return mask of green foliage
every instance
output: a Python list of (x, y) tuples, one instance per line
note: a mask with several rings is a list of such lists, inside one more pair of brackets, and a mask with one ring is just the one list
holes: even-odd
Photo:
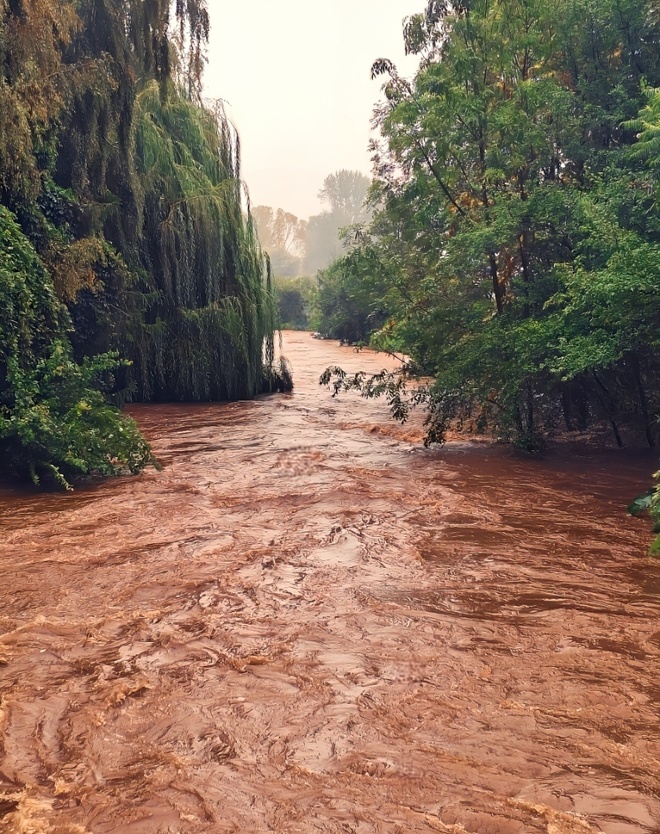
[[(252, 396), (261, 391), (264, 342), (272, 338), (273, 310), (266, 284), (265, 264), (251, 220), (244, 209), (238, 140), (220, 108), (201, 103), (201, 71), (209, 22), (204, 0), (133, 2), (129, 0), (88, 0), (55, 4), (48, 0), (35, 0), (22, 12), (8, 6), (0, 23), (0, 39), (6, 54), (6, 77), (0, 80), (0, 93), (13, 102), (9, 120), (25, 126), (20, 155), (0, 125), (0, 151), (4, 141), (11, 153), (0, 159), (0, 185), (7, 185), (3, 202), (16, 211), (52, 275), (59, 297), (67, 303), (76, 330), (71, 336), (77, 360), (115, 350), (132, 362), (120, 375), (124, 395), (134, 399), (219, 399)], [(35, 42), (34, 33), (46, 26), (49, 38)], [(40, 83), (49, 94), (44, 100), (33, 87)]]
[(12, 212), (1, 217), (24, 261), (8, 260), (1, 267), (8, 316), (0, 341), (4, 359), (0, 371), (4, 472), (55, 479), (63, 485), (79, 475), (139, 470), (150, 458), (135, 426), (106, 404), (106, 399), (181, 400), (244, 398), (287, 384), (281, 369), (272, 366), (274, 313), (265, 260), (243, 198), (238, 140), (220, 108), (202, 104), (201, 79), (209, 22), (205, 0), (135, 2), (131, 0), (40, 0), (0, 2), (0, 204)]
[(660, 556), (660, 472), (655, 474), (655, 479), (658, 484), (655, 489), (652, 496), (649, 508), (650, 515), (654, 523), (654, 531), (657, 535), (652, 544), (650, 550), (650, 554), (654, 556)]
[(139, 471), (151, 461), (150, 451), (134, 423), (108, 404), (100, 391), (100, 380), (115, 371), (120, 364), (116, 356), (105, 355), (79, 365), (72, 361), (66, 335), (68, 317), (37, 254), (9, 211), (0, 205), (0, 302), (4, 311), (0, 326), (0, 475), (50, 482), (69, 488), (74, 479), (95, 474), (108, 475)]
[(654, 492), (654, 488), (649, 490), (636, 498), (629, 506), (627, 509), (628, 513), (634, 516), (637, 516), (649, 510), (652, 504)]
[(52, 152), (55, 141), (55, 127), (72, 85), (75, 81), (75, 71), (62, 63), (63, 53), (69, 48), (78, 28), (79, 21), (73, 3), (61, 3), (56, 0), (35, 0), (29, 3), (9, 3), (3, 0), (0, 4), (0, 193), (14, 199), (30, 201), (37, 196), (40, 186), (39, 156), (48, 157)]
[(428, 385), (415, 385), (411, 390), (409, 370), (406, 366), (397, 371), (389, 372), (384, 370), (377, 374), (369, 375), (362, 371), (350, 376), (339, 366), (331, 366), (324, 371), (319, 380), (320, 385), (332, 388), (334, 398), (341, 392), (357, 391), (365, 399), (385, 398), (393, 418), (401, 423), (406, 423), (412, 410), (420, 406), (427, 407), (427, 416), (424, 423), (426, 430), (424, 446), (444, 443), (449, 417), (435, 393)]
[(234, 135), (221, 110), (212, 112), (173, 90), (163, 103), (158, 85), (154, 81), (138, 95), (134, 164), (142, 190), (144, 246), (141, 259), (150, 276), (148, 287), (154, 294), (148, 301), (145, 317), (149, 325), (137, 330), (129, 354), (134, 363), (138, 395), (144, 399), (212, 400), (252, 397), (262, 389), (262, 347), (272, 331), (273, 310), (264, 283), (264, 261), (252, 221), (243, 212), (238, 152)]
[(273, 282), (274, 301), (277, 313), (277, 323), (278, 329), (293, 330), (309, 330), (312, 325), (312, 318), (318, 287), (316, 279), (309, 277), (301, 277), (297, 278), (275, 278)]
[(660, 249), (660, 221), (655, 200), (656, 128), (660, 110), (653, 92), (660, 81), (660, 33), (651, 3), (624, 0), (565, 0), (551, 4), (535, 0), (476, 0), (470, 3), (430, 3), (426, 12), (409, 18), (404, 29), (407, 50), (420, 56), (420, 67), (412, 82), (400, 77), (390, 61), (375, 63), (372, 74), (385, 77), (385, 100), (375, 114), (383, 139), (374, 146), (375, 180), (370, 199), (376, 213), (355, 251), (334, 265), (319, 293), (323, 330), (337, 336), (407, 353), (416, 369), (434, 378), (429, 405), (443, 424), (467, 416), (529, 452), (541, 449), (545, 438), (561, 427), (568, 432), (605, 424), (620, 445), (626, 432), (655, 446), (660, 408)]
[(359, 249), (336, 261), (318, 274), (318, 288), (316, 300), (316, 313), (312, 323), (323, 338), (337, 339), (348, 344), (364, 344), (368, 342), (370, 334), (382, 327), (389, 316), (383, 298), (383, 284), (378, 279), (378, 262), (368, 250)]
[(657, 186), (660, 170), (660, 90), (653, 88), (644, 87), (643, 91), (647, 101), (646, 105), (640, 112), (636, 119), (631, 119), (623, 124), (626, 129), (637, 131), (637, 144), (631, 149), (631, 158), (642, 161), (646, 167), (650, 168), (654, 176), (654, 180)]
[(654, 523), (653, 532), (657, 534), (651, 545), (649, 552), (651, 556), (660, 556), (660, 471), (654, 476), (659, 486), (651, 488), (636, 498), (628, 508), (628, 513), (634, 516), (641, 516), (648, 513)]

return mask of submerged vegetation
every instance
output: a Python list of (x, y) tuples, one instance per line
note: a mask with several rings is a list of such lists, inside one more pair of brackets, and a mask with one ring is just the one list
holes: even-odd
[(77, 475), (140, 470), (150, 459), (148, 448), (133, 423), (114, 408), (127, 400), (200, 400), (248, 397), (286, 384), (272, 365), (274, 314), (264, 257), (243, 198), (238, 140), (220, 108), (207, 105), (201, 100), (201, 77), (210, 22), (204, 0), (189, 0), (171, 5), (169, 0), (85, 0), (54, 3), (49, 0), (0, 0), (0, 296), (3, 306), (0, 349), (0, 474), (67, 483)]

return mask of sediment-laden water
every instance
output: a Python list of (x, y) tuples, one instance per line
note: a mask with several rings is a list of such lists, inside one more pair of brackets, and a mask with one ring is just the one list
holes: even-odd
[(383, 358), (313, 341), (308, 334), (287, 334), (284, 349), (295, 371), (296, 393), (241, 404), (143, 407), (133, 409), (166, 469), (64, 495), (0, 492), (0, 831), (27, 834), (225, 834), (416, 834), (424, 831), (483, 834), (648, 834), (660, 832), (660, 566), (645, 557), (649, 524), (625, 517), (625, 504), (648, 482), (654, 459), (617, 451), (563, 452), (533, 463), (484, 444), (464, 444), (430, 452), (411, 442), (416, 431), (390, 425), (383, 406), (351, 395), (335, 399), (316, 382), (326, 364), (379, 371)]

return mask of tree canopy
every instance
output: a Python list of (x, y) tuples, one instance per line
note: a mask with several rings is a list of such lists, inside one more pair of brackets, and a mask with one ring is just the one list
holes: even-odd
[[(20, 386), (15, 366), (16, 344), (11, 328), (2, 330), (0, 378), (0, 441), (13, 447), (36, 478), (35, 460), (50, 461), (46, 468), (57, 481), (64, 472), (105, 472), (110, 469), (94, 451), (86, 423), (110, 414), (106, 401), (220, 399), (253, 396), (273, 380), (272, 369), (263, 367), (264, 353), (272, 357), (273, 312), (264, 259), (243, 195), (238, 140), (221, 107), (202, 102), (201, 83), (210, 20), (205, 0), (84, 0), (55, 3), (50, 0), (0, 0), (0, 203), (4, 227), (20, 244), (24, 260), (8, 260), (1, 274), (0, 291), (14, 305), (19, 284), (26, 300), (41, 285), (41, 308), (53, 325), (30, 337), (39, 320), (25, 314), (21, 326), (27, 350), (22, 361)], [(54, 356), (77, 383), (67, 390), (82, 398), (67, 413), (77, 465), (60, 467), (54, 434), (43, 431), (39, 453), (17, 426), (27, 402), (19, 397), (19, 386), (32, 390), (33, 403), (53, 402), (49, 363)], [(137, 456), (114, 454), (110, 443), (102, 454), (133, 469), (145, 461), (139, 436), (126, 420), (120, 423), (132, 437)], [(0, 473), (18, 470), (3, 463)]]
[(309, 219), (307, 230), (307, 242), (303, 267), (306, 274), (313, 274), (329, 266), (332, 262), (343, 254), (345, 248), (341, 236), (341, 231), (368, 221), (370, 214), (365, 202), (371, 183), (369, 178), (357, 171), (342, 169), (326, 177), (318, 195), (319, 199), (327, 206), (325, 210)]
[[(418, 370), (433, 377), (435, 428), (466, 412), (527, 448), (535, 448), (560, 424), (571, 430), (605, 422), (619, 444), (626, 429), (642, 434), (650, 445), (656, 444), (660, 397), (658, 357), (660, 334), (660, 276), (658, 272), (658, 215), (655, 186), (657, 159), (657, 102), (649, 91), (660, 83), (660, 29), (652, 3), (627, 0), (565, 0), (550, 4), (534, 0), (476, 0), (432, 3), (404, 23), (406, 50), (419, 56), (419, 69), (412, 81), (402, 78), (388, 59), (376, 61), (372, 74), (384, 77), (384, 100), (374, 115), (382, 137), (373, 145), (375, 182), (370, 198), (376, 214), (359, 248), (335, 267), (353, 304), (359, 300), (371, 343), (408, 353)], [(356, 312), (338, 300), (333, 309), (335, 322)]]

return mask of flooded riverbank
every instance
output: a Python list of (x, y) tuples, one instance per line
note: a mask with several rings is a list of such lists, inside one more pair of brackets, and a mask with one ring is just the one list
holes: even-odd
[(660, 566), (645, 558), (649, 524), (625, 516), (625, 505), (649, 479), (654, 459), (612, 451), (565, 453), (535, 462), (511, 458), (504, 450), (467, 444), (427, 452), (389, 424), (384, 405), (347, 395), (334, 400), (317, 382), (327, 364), (378, 371), (384, 359), (312, 340), (308, 334), (287, 334), (284, 349), (294, 368), (296, 392), (249, 403), (138, 407), (133, 411), (166, 468), (62, 496), (4, 492), (0, 497), (0, 831), (58, 834), (249, 832), (360, 834), (436, 832), (483, 834), (652, 834), (660, 831)]

